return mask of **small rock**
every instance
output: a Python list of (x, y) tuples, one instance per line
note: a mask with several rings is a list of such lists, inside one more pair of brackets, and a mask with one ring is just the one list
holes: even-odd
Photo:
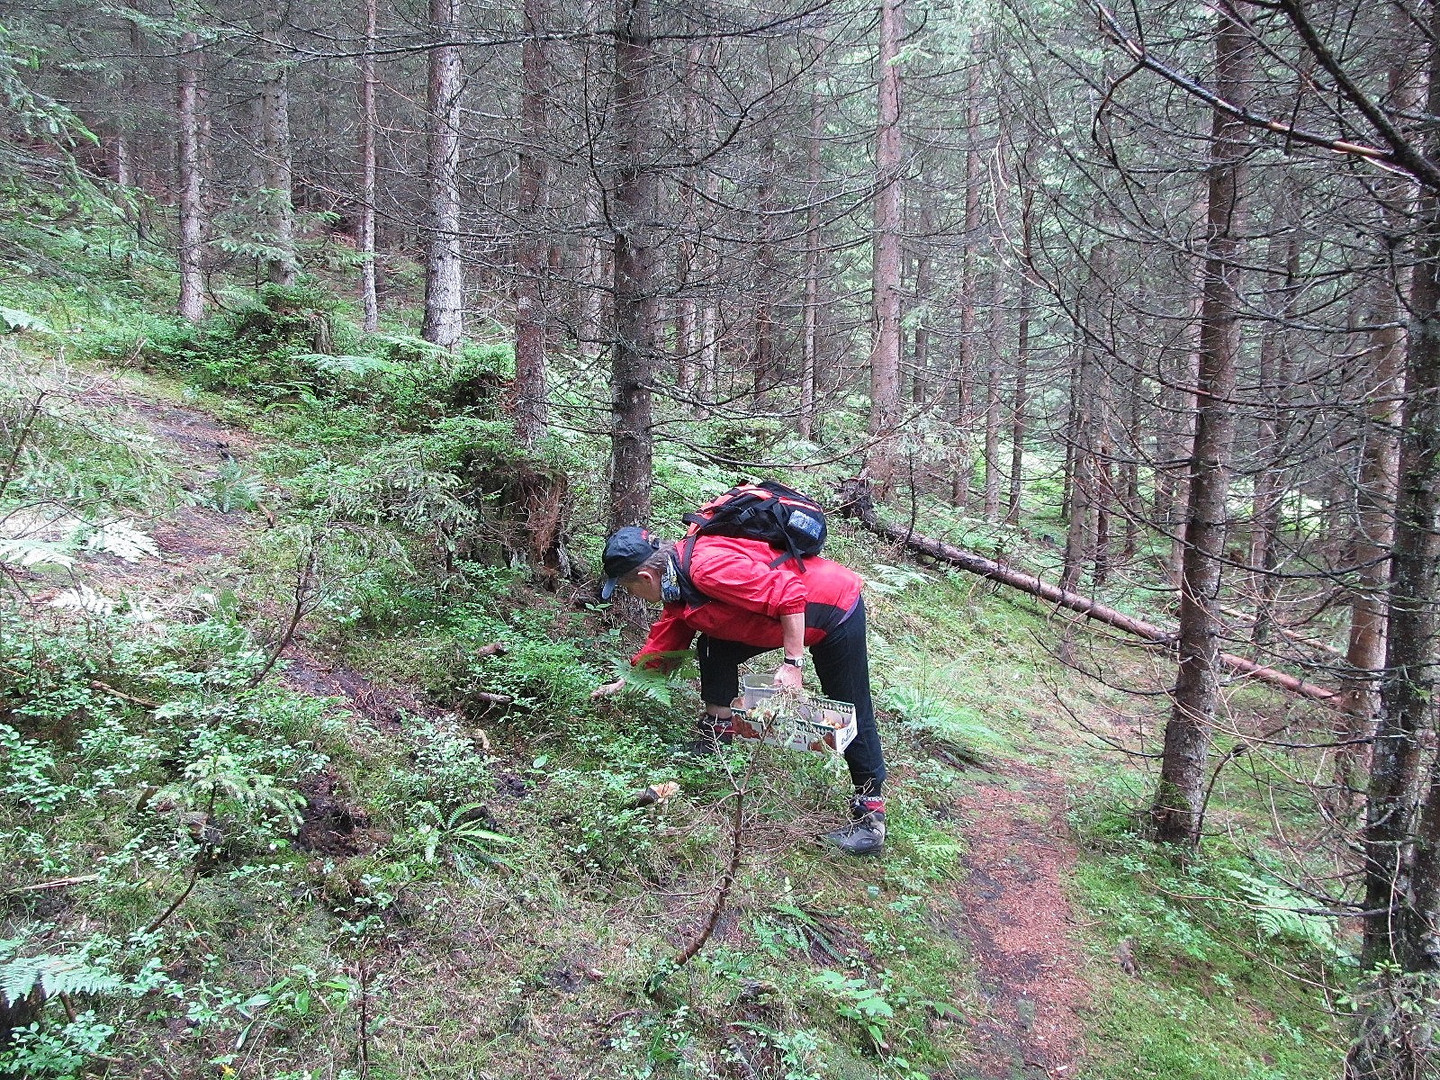
[(1125, 938), (1118, 943), (1115, 949), (1114, 955), (1117, 963), (1126, 974), (1136, 976), (1139, 972), (1133, 949), (1133, 939)]

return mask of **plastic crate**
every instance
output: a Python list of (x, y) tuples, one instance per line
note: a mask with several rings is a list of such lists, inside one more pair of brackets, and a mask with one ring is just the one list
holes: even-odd
[(795, 750), (822, 753), (842, 753), (855, 737), (857, 728), (854, 705), (808, 694), (776, 696), (773, 687), (755, 684), (753, 676), (746, 676), (741, 696), (732, 703), (733, 729), (736, 738), (761, 741)]

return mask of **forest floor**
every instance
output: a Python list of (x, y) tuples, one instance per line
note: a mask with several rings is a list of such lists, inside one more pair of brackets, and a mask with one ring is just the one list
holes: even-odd
[[(982, 1014), (974, 1018), (971, 1039), (976, 1059), (951, 1074), (983, 1080), (1077, 1077), (1084, 1054), (1084, 1007), (1091, 990), (1081, 973), (1088, 961), (1074, 939), (1075, 920), (1066, 892), (1077, 854), (1063, 821), (1067, 799), (1063, 777), (1042, 765), (1005, 762), (952, 805), (966, 839), (965, 873), (952, 895), (953, 929), (975, 963)], [(220, 591), (248, 543), (274, 522), (270, 510), (224, 512), (190, 504), (148, 524), (162, 558), (132, 564), (104, 554), (84, 559), (86, 576), (103, 592), (144, 592), (157, 606), (202, 587)], [(111, 426), (132, 430), (195, 491), (215, 479), (227, 461), (243, 465), (265, 446), (260, 436), (196, 408), (152, 399), (130, 386), (121, 374), (89, 376), (74, 405), (105, 416)], [(420, 692), (376, 682), (332, 657), (318, 656), (305, 647), (303, 629), (282, 655), (281, 681), (297, 690), (336, 702), (382, 727), (399, 724), (399, 716), (433, 713)], [(320, 788), (309, 791), (300, 841), (308, 851), (339, 857), (356, 854), (364, 818)], [(53, 598), (44, 591), (31, 597), (37, 605)]]
[[(1137, 814), (1153, 783), (1144, 766), (1106, 752), (1105, 741), (1144, 748), (1147, 704), (1055, 661), (1056, 613), (972, 578), (919, 566), (847, 525), (836, 527), (836, 556), (865, 573), (873, 594), (872, 663), (891, 772), (893, 843), (880, 860), (849, 861), (816, 847), (843, 797), (844, 779), (816, 758), (752, 748), (739, 755), (758, 779), (736, 888), (695, 964), (655, 982), (711, 909), (730, 835), (728, 764), (676, 755), (674, 738), (688, 732), (690, 691), (654, 698), (642, 686), (597, 708), (588, 694), (634, 632), (577, 584), (563, 596), (541, 591), (493, 552), (449, 580), (428, 527), (323, 516), (336, 483), (368, 495), (409, 488), (413, 440), (381, 462), (382, 439), (349, 448), (360, 408), (337, 420), (320, 405), (211, 393), (168, 371), (81, 361), (68, 368), (20, 345), (11, 399), (45, 389), (56, 498), (21, 505), (5, 519), (29, 538), (62, 546), (74, 569), (14, 573), (36, 626), (118, 611), (110, 628), (151, 660), (123, 658), (74, 677), (132, 724), (103, 729), (148, 748), (186, 730), (168, 718), (172, 679), (200, 688), (236, 746), (296, 797), (297, 819), (286, 831), (260, 831), (228, 874), (204, 874), (153, 954), (175, 981), (175, 1005), (123, 1046), (136, 1076), (191, 1075), (206, 1062), (233, 1066), (244, 1080), (350, 1079), (373, 1052), (376, 1076), (794, 1077), (812, 1080), (1313, 1080), (1342, 1056), (1320, 996), (1280, 974), (1282, 963), (1316, 972), (1313, 928), (1258, 926), (1234, 875), (1255, 882), (1248, 846), (1266, 807), (1221, 783), (1216, 814), (1234, 845), (1212, 845), (1222, 863), (1179, 866), (1145, 840)], [(77, 880), (155, 814), (136, 802), (105, 820), (79, 802), (59, 830), (39, 819), (24, 859), (0, 884), (22, 897), (45, 879)], [(41, 927), (60, 949), (97, 915), (117, 937), (153, 919), (160, 896), (188, 894), (167, 864), (143, 883), (145, 911), (130, 911), (111, 882), (66, 891), (73, 919)], [(1089, 668), (1136, 686), (1164, 686), (1166, 660), (1078, 630)], [(316, 604), (291, 637), (283, 633), (304, 552), (324, 548)], [(279, 666), (246, 698), (228, 687), (283, 641)], [(129, 559), (94, 539), (118, 514), (120, 531), (155, 548)], [(650, 782), (676, 780), (681, 792), (664, 805), (638, 811), (628, 801)], [(593, 509), (574, 528), (589, 541), (599, 528)], [(373, 994), (352, 981), (375, 970), (385, 981)], [(248, 1038), (259, 1000), (268, 1002), (259, 1038)], [(101, 490), (96, 517), (73, 492)], [(323, 991), (334, 1010), (322, 1016), (307, 1004)], [(15, 814), (0, 801), (0, 841)], [(31, 505), (57, 507), (55, 520), (37, 519)], [(316, 766), (291, 764), (314, 747)], [(1262, 717), (1269, 698), (1245, 699)]]

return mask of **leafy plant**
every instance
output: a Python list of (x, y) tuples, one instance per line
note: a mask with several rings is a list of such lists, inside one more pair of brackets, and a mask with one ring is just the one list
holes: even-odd
[(1313, 907), (1313, 902), (1276, 881), (1229, 868), (1221, 868), (1221, 872), (1238, 882), (1246, 896), (1254, 906), (1254, 916), (1259, 929), (1266, 937), (1287, 939), (1312, 946), (1326, 956), (1337, 956), (1342, 951), (1334, 930), (1334, 920), (1306, 910)]
[(866, 577), (866, 586), (886, 596), (897, 596), (909, 589), (932, 583), (934, 579), (932, 575), (910, 567), (901, 567), (877, 562), (871, 566), (873, 573)]
[(869, 1037), (877, 1049), (886, 1049), (885, 1031), (896, 1012), (878, 989), (872, 987), (863, 979), (846, 976), (835, 970), (827, 969), (816, 973), (812, 978), (812, 984), (834, 1002), (837, 1014), (857, 1023)]
[(56, 780), (57, 764), (53, 751), (35, 741), (26, 739), (13, 727), (0, 722), (0, 794), (39, 813), (49, 812), (65, 802), (74, 792), (73, 786)]
[(51, 1026), (37, 1021), (10, 1033), (11, 1044), (0, 1052), (0, 1074), (25, 1077), (29, 1080), (76, 1080), (84, 1074), (89, 1060), (102, 1052), (116, 1032), (115, 1026), (101, 1021), (94, 1011), (86, 1011), (63, 1025)]
[(254, 510), (258, 505), (264, 492), (264, 482), (259, 476), (249, 473), (236, 461), (227, 459), (197, 494), (197, 503), (225, 514), (238, 510)]
[(54, 333), (45, 321), (25, 311), (6, 307), (0, 307), (0, 326), (7, 332), (27, 331), (42, 333)]
[(429, 819), (419, 824), (418, 833), (423, 843), (424, 858), (427, 863), (434, 863), (443, 855), (465, 876), (474, 878), (473, 866), (475, 862), (490, 866), (511, 866), (510, 862), (503, 856), (496, 853), (494, 849), (516, 847), (515, 839), (488, 827), (489, 815), (483, 804), (471, 802), (458, 807), (443, 817), (433, 804), (422, 804), (415, 809)]

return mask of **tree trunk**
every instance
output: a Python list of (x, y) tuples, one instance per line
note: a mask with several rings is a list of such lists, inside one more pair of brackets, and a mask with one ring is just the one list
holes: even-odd
[(360, 60), (361, 118), (360, 145), (361, 169), (361, 215), (358, 242), (358, 253), (361, 258), (361, 298), (363, 313), (363, 328), (368, 334), (378, 331), (378, 309), (375, 223), (377, 179), (376, 144), (377, 130), (375, 55), (377, 31), (377, 0), (365, 0), (365, 48)]
[[(984, 517), (987, 522), (994, 522), (999, 518), (1001, 480), (999, 461), (1002, 399), (1001, 389), (1002, 346), (1005, 324), (1004, 317), (1002, 276), (997, 252), (996, 268), (992, 278), (990, 324), (986, 370), (986, 402), (983, 462), (984, 466)], [(998, 191), (996, 197), (997, 203), (1004, 195)]]
[[(923, 250), (916, 255), (913, 291), (920, 311), (915, 315), (909, 399), (915, 406), (923, 406), (930, 398), (930, 363), (932, 336), (927, 302), (933, 287), (933, 262), (928, 250)], [(928, 201), (921, 206), (921, 233), (927, 237), (934, 232), (933, 212)]]
[[(1382, 914), (1366, 918), (1364, 956), (1368, 964), (1395, 957), (1410, 971), (1437, 967), (1435, 932), (1422, 926), (1427, 906), (1433, 912), (1440, 875), (1440, 851), (1433, 838), (1413, 837), (1421, 756), (1434, 715), (1436, 605), (1440, 598), (1440, 279), (1440, 193), (1428, 190), (1420, 200), (1415, 271), (1410, 297), (1411, 318), (1405, 361), (1405, 402), (1401, 421), (1399, 481), (1391, 554), (1385, 665), (1380, 687), (1380, 721), (1374, 744), (1365, 835), (1367, 909), (1387, 909), (1412, 888), (1428, 893), (1428, 899), (1407, 904), (1398, 919)], [(1433, 48), (1427, 109), (1440, 108), (1440, 49)], [(1432, 132), (1427, 142), (1428, 158), (1440, 161), (1440, 136)], [(1414, 866), (1414, 880), (1407, 881), (1407, 854)], [(1434, 13), (1435, 29), (1440, 29), (1439, 6)]]
[[(676, 299), (674, 351), (677, 387), (682, 394), (691, 395), (696, 388), (700, 347), (698, 343), (699, 308), (695, 296), (694, 281), (696, 277), (697, 240), (699, 232), (696, 185), (699, 178), (695, 169), (688, 169), (680, 179), (679, 205), (680, 215), (680, 235), (676, 248)], [(703, 57), (703, 42), (698, 40), (688, 43), (683, 71), (682, 138), (693, 139), (698, 120), (696, 104), (699, 96), (698, 74)]]
[[(870, 531), (911, 551), (1033, 595), (1051, 605), (1065, 608), (1173, 651), (1179, 635), (1174, 631), (1159, 627), (1098, 603), (1089, 597), (1058, 587), (1014, 566), (990, 560), (959, 547), (921, 535), (908, 525), (889, 524), (879, 519), (863, 481), (846, 481), (840, 489), (841, 514), (858, 518)], [(1219, 654), (1218, 661), (1233, 672), (1318, 702), (1334, 704), (1338, 696), (1335, 692), (1313, 685), (1297, 677), (1231, 654)]]
[(291, 146), (289, 122), (288, 61), (284, 56), (285, 21), (276, 0), (267, 0), (263, 13), (263, 61), (260, 102), (263, 149), (262, 157), (263, 193), (269, 235), (268, 242), (274, 253), (264, 260), (265, 277), (272, 283), (289, 286), (294, 284), (298, 268), (295, 257), (292, 188)]
[(587, 179), (584, 198), (584, 230), (581, 237), (580, 280), (577, 284), (577, 332), (581, 357), (589, 363), (599, 359), (606, 336), (604, 325), (604, 284), (608, 275), (606, 253), (602, 240), (601, 197), (596, 185)]
[(978, 56), (972, 54), (966, 105), (967, 146), (965, 170), (964, 236), (963, 240), (959, 307), (959, 333), (956, 363), (955, 467), (952, 477), (952, 503), (962, 511), (968, 506), (973, 469), (969, 446), (971, 399), (974, 369), (976, 314), (976, 295), (975, 250), (980, 220), (980, 65)]
[(459, 45), (453, 43), (458, 35), (458, 0), (429, 0), (431, 46), (428, 51), (427, 145), (428, 217), (426, 232), (425, 305), (422, 338), (449, 351), (459, 346), (463, 330), (463, 284), (459, 233), (460, 221), (459, 175), (462, 73)]
[(1130, 365), (1131, 382), (1127, 392), (1127, 407), (1125, 413), (1125, 429), (1128, 438), (1124, 444), (1125, 452), (1121, 464), (1124, 493), (1122, 504), (1125, 516), (1125, 526), (1121, 562), (1128, 566), (1135, 557), (1139, 546), (1140, 525), (1144, 514), (1140, 482), (1140, 464), (1142, 453), (1142, 441), (1147, 437), (1147, 421), (1143, 406), (1146, 388), (1146, 371), (1139, 365)]
[(618, 168), (613, 191), (614, 296), (611, 527), (647, 523), (651, 510), (652, 466), (651, 392), (655, 362), (656, 287), (654, 238), (649, 232), (656, 213), (657, 178), (648, 157), (648, 136), (652, 129), (652, 82), (651, 0), (616, 0), (613, 112)]
[[(1199, 844), (1208, 753), (1218, 696), (1217, 661), (1221, 628), (1218, 597), (1225, 538), (1231, 449), (1235, 427), (1233, 398), (1240, 344), (1239, 258), (1246, 151), (1251, 137), (1249, 128), (1217, 108), (1213, 116), (1210, 165), (1208, 173), (1206, 259), (1200, 330), (1201, 340), (1195, 434), (1189, 469), (1189, 493), (1180, 591), (1179, 664), (1171, 714), (1166, 726), (1160, 781), (1153, 808), (1157, 840), (1192, 848)], [(1215, 34), (1217, 95), (1241, 106), (1248, 101), (1254, 41), (1226, 1), (1218, 6)]]
[(201, 163), (201, 121), (199, 111), (199, 86), (202, 61), (198, 34), (190, 30), (182, 36), (180, 47), (180, 73), (178, 98), (179, 150), (179, 253), (180, 286), (178, 314), (191, 322), (199, 322), (204, 316), (204, 286), (202, 257), (205, 219)]
[(816, 438), (819, 286), (822, 237), (820, 197), (820, 186), (823, 178), (821, 149), (824, 130), (824, 116), (821, 96), (817, 87), (812, 89), (810, 96), (810, 123), (807, 150), (807, 211), (805, 249), (805, 293), (803, 318), (802, 361), (798, 433), (802, 439), (811, 440)]
[(518, 240), (516, 245), (515, 388), (515, 434), (522, 447), (533, 448), (544, 433), (547, 422), (546, 347), (547, 323), (542, 283), (548, 260), (548, 239), (542, 218), (548, 195), (548, 167), (542, 150), (546, 126), (547, 61), (542, 37), (548, 17), (547, 0), (523, 0), (524, 41), (522, 47), (522, 78), (519, 173)]
[[(134, 166), (133, 121), (127, 114), (118, 124), (114, 140), (114, 180), (120, 188), (132, 187), (136, 182)], [(143, 42), (139, 19), (129, 16), (126, 20), (130, 51), (129, 61), (122, 79), (122, 89), (128, 104), (133, 104), (139, 95), (139, 81), (137, 77), (137, 68), (141, 59)], [(179, 183), (183, 189), (183, 177)]]
[(1251, 637), (1256, 646), (1267, 646), (1274, 623), (1274, 608), (1279, 589), (1279, 539), (1282, 503), (1286, 489), (1284, 459), (1291, 413), (1288, 401), (1293, 372), (1284, 322), (1293, 316), (1300, 291), (1301, 231), (1296, 206), (1302, 195), (1288, 182), (1283, 197), (1286, 204), (1276, 216), (1276, 225), (1284, 230), (1283, 249), (1278, 237), (1271, 242), (1269, 300), (1277, 322), (1266, 327), (1260, 347), (1259, 384), (1264, 403), (1256, 431), (1258, 453), (1273, 455), (1257, 476), (1253, 501), (1250, 563), (1254, 569), (1255, 618)]
[(1093, 468), (1094, 486), (1095, 534), (1092, 582), (1097, 588), (1107, 583), (1110, 569), (1111, 527), (1111, 507), (1114, 491), (1112, 453), (1108, 431), (1109, 426), (1107, 401), (1103, 397), (1097, 403), (1097, 414), (1093, 421), (1095, 433), (1095, 460)]
[[(775, 322), (773, 304), (777, 275), (774, 252), (774, 182), (768, 163), (756, 194), (756, 204), (760, 217), (757, 242), (755, 248), (755, 302), (753, 318), (753, 348), (751, 359), (757, 398), (779, 384), (775, 344)], [(767, 163), (774, 161), (775, 147), (773, 141), (765, 149), (763, 156)]]
[(1089, 559), (1094, 546), (1093, 517), (1094, 489), (1092, 432), (1093, 426), (1092, 410), (1095, 386), (1093, 354), (1087, 344), (1079, 343), (1071, 380), (1070, 422), (1067, 433), (1067, 458), (1069, 462), (1066, 508), (1068, 525), (1061, 583), (1062, 590), (1073, 591), (1079, 581), (1083, 566)]
[[(1341, 740), (1354, 740), (1373, 734), (1379, 702), (1377, 687), (1385, 652), (1385, 593), (1389, 575), (1388, 555), (1392, 540), (1397, 481), (1400, 420), (1405, 339), (1401, 299), (1407, 282), (1403, 269), (1396, 267), (1394, 273), (1381, 275), (1370, 320), (1376, 328), (1369, 337), (1373, 366), (1365, 391), (1367, 414), (1356, 499), (1357, 509), (1352, 559), (1358, 567), (1346, 661), (1349, 669), (1343, 682), (1345, 723), (1340, 733)], [(1377, 185), (1385, 231), (1390, 236), (1404, 235), (1415, 208), (1415, 185), (1406, 177), (1394, 176)], [(1403, 62), (1391, 67), (1387, 97), (1396, 113), (1406, 113), (1420, 106), (1421, 89)], [(1343, 747), (1337, 754), (1337, 781), (1346, 795), (1357, 784), (1356, 769), (1366, 755), (1362, 746)], [(1398, 10), (1392, 19), (1403, 34), (1408, 16)]]
[[(1027, 382), (1034, 286), (1032, 277), (1033, 207), (1033, 192), (1022, 182), (1020, 295), (1017, 322), (1017, 346), (1014, 375), (1011, 423), (1011, 465), (1005, 523), (1018, 526), (1021, 507), (1024, 445), (1027, 431), (1028, 390)], [(1025, 176), (1030, 177), (1031, 148), (1026, 149)]]
[(873, 337), (870, 364), (871, 409), (869, 427), (872, 445), (868, 455), (868, 471), (882, 499), (889, 499), (894, 492), (900, 412), (900, 307), (901, 263), (900, 174), (902, 163), (900, 120), (900, 93), (899, 46), (903, 31), (903, 0), (881, 0), (879, 35), (879, 89), (876, 164), (877, 191), (874, 202)]
[[(1193, 327), (1175, 370), (1166, 373), (1162, 390), (1163, 410), (1166, 421), (1163, 425), (1164, 448), (1161, 455), (1165, 468), (1156, 478), (1156, 520), (1162, 523), (1171, 539), (1166, 566), (1167, 578), (1178, 594), (1186, 542), (1185, 533), (1184, 508), (1189, 502), (1188, 474), (1179, 464), (1188, 461), (1193, 446), (1197, 398), (1196, 394), (1202, 346), (1201, 333), (1205, 276), (1205, 264), (1196, 262), (1190, 292), (1192, 297), (1188, 323)], [(1202, 200), (1195, 208), (1196, 218), (1203, 218), (1208, 212)]]

